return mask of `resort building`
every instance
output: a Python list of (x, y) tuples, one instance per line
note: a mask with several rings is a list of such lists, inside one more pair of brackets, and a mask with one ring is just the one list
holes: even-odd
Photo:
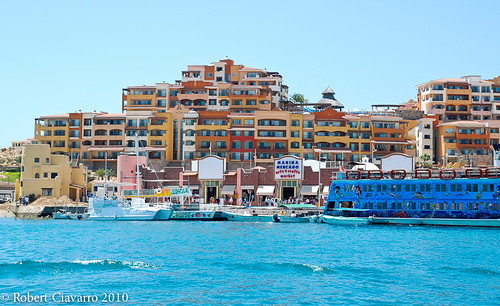
[(62, 196), (67, 196), (73, 200), (81, 202), (87, 191), (87, 168), (80, 164), (76, 167), (72, 167), (68, 155), (51, 154), (51, 147), (47, 144), (24, 144), (22, 151), (22, 156), (21, 171), (19, 183), (16, 193), (16, 199), (19, 197), (29, 196), (32, 198), (37, 198), (41, 196), (50, 196), (58, 198)]

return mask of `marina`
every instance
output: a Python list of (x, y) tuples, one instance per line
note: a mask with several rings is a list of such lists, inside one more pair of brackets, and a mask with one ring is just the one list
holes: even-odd
[[(5, 242), (0, 252), (0, 270), (4, 284), (12, 292), (94, 294), (111, 292), (129, 295), (129, 304), (296, 304), (306, 300), (310, 303), (325, 305), (341, 303), (350, 304), (386, 304), (467, 305), (471, 304), (494, 305), (498, 300), (500, 233), (493, 228), (400, 226), (346, 226), (310, 224), (292, 224), (269, 222), (82, 222), (59, 220), (18, 220), (3, 218), (0, 222), (0, 232)], [(40, 243), (40, 232), (51, 238)], [(334, 287), (343, 287), (344, 290), (324, 291)]]

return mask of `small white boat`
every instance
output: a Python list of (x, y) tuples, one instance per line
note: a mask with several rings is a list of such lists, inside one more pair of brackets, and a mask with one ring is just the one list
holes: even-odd
[(275, 221), (273, 215), (269, 215), (249, 214), (242, 214), (238, 213), (224, 212), (224, 213), (229, 221), (253, 222), (271, 222)]
[(312, 216), (308, 216), (308, 221), (311, 223), (322, 223), (321, 215), (310, 215)]
[(89, 218), (90, 214), (88, 213), (74, 213), (64, 210), (59, 210), (58, 212), (54, 212), (53, 214), (53, 218), (56, 219), (62, 219), (81, 220), (85, 220)]
[(88, 213), (74, 213), (69, 215), (69, 219), (76, 220), (85, 220), (89, 218), (90, 214)]
[(322, 222), (329, 224), (338, 225), (367, 225), (372, 224), (373, 220), (373, 217), (352, 217), (336, 216), (323, 215), (321, 218)]
[(305, 215), (294, 214), (286, 215), (274, 214), (273, 216), (273, 220), (274, 222), (285, 223), (308, 223), (309, 221), (308, 217)]

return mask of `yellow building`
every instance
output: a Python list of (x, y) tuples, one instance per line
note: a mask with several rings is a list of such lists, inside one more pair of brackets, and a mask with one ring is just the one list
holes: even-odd
[(20, 183), (16, 189), (16, 198), (27, 196), (32, 196), (35, 198), (42, 196), (50, 196), (58, 198), (62, 196), (67, 196), (73, 200), (77, 201), (81, 201), (86, 192), (87, 172), (87, 168), (81, 164), (77, 167), (72, 167), (69, 160), (69, 157), (65, 155), (51, 154), (49, 144), (27, 144), (23, 146), (22, 157)]

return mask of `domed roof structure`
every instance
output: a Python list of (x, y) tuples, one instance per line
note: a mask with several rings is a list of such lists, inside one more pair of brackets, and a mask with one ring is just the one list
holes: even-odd
[(322, 93), (323, 97), (316, 103), (319, 104), (323, 105), (326, 107), (332, 107), (332, 108), (341, 110), (345, 107), (340, 102), (336, 100), (334, 96), (335, 92), (328, 86)]

